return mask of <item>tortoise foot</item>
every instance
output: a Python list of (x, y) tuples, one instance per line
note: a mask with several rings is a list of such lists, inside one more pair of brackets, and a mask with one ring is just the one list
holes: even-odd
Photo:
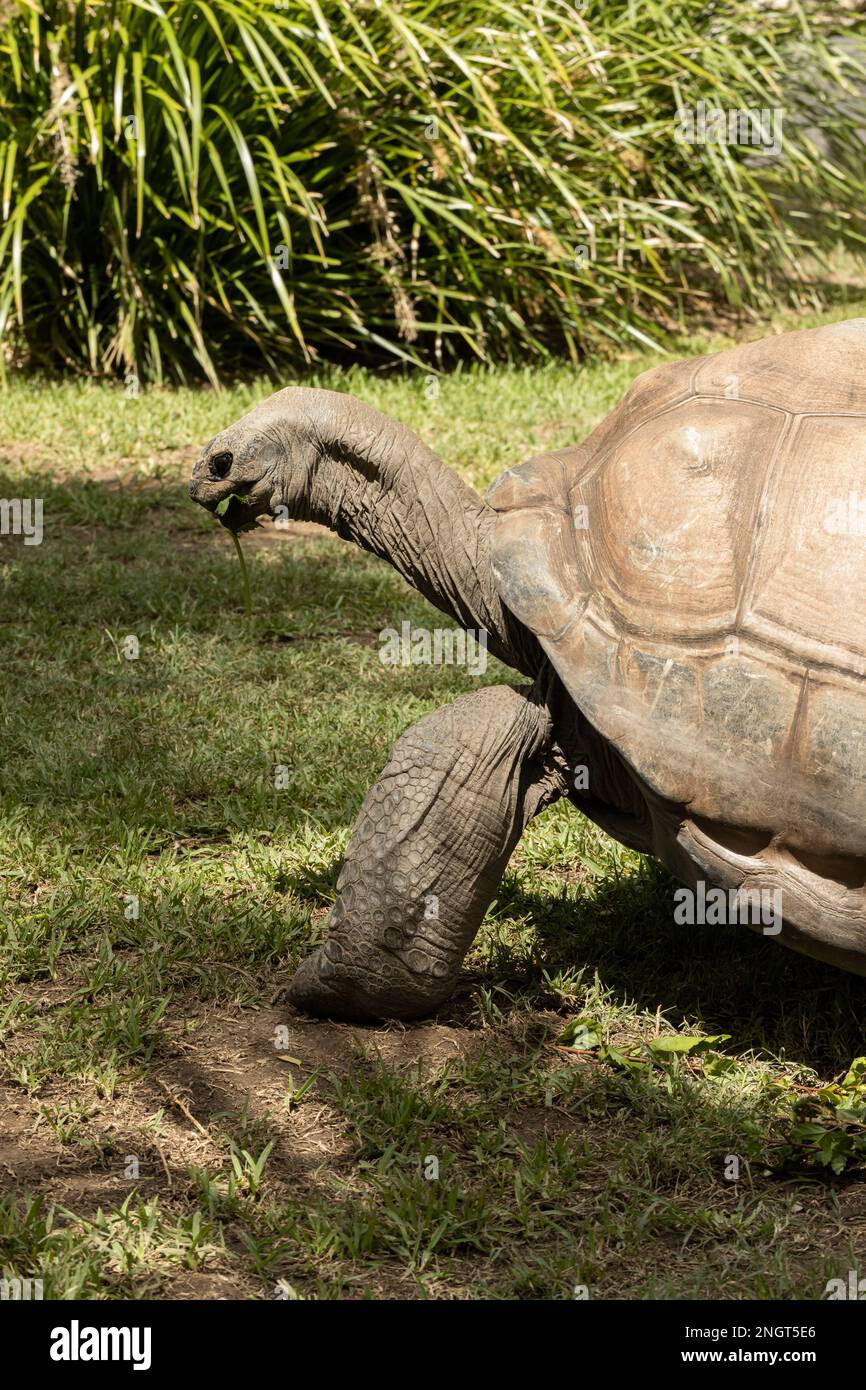
[(327, 942), (311, 954), (301, 965), (290, 982), (287, 994), (289, 1002), (298, 1010), (315, 1015), (350, 1021), (417, 1018), (433, 1012), (451, 992), (451, 982), (446, 989), (432, 993), (418, 988), (414, 981), (395, 979), (392, 961), (388, 979), (338, 959), (334, 942)]

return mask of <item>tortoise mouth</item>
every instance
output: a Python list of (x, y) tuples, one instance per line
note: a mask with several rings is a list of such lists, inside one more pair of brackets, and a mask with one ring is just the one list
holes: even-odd
[(202, 480), (194, 475), (190, 483), (189, 492), (192, 499), (205, 510), (215, 517), (225, 528), (235, 534), (255, 527), (258, 517), (269, 512), (272, 491), (269, 487), (262, 488), (250, 483), (241, 483), (237, 491), (229, 485), (219, 489), (215, 488), (212, 480), (206, 477)]
[(220, 505), (218, 510), (214, 507), (214, 512), (221, 524), (235, 534), (252, 529), (256, 526), (258, 517), (268, 510), (267, 502), (261, 499), (255, 500), (243, 494), (230, 494)]

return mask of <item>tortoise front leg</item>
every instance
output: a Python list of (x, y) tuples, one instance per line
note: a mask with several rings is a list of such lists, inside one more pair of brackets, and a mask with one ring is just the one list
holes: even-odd
[(422, 719), (397, 740), (386, 768), (364, 800), (338, 881), (337, 900), (329, 918), (327, 940), (300, 966), (289, 987), (289, 1000), (302, 1011), (339, 1018), (411, 1018), (431, 1012), (451, 994), (464, 957), (497, 890), (509, 858), (529, 819), (566, 792), (566, 782), (552, 749), (551, 724), (546, 708), (531, 693), (500, 686), (484, 688)]

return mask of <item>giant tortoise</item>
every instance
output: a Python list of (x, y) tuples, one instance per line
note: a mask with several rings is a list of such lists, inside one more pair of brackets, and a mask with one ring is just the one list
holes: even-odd
[[(741, 920), (812, 956), (866, 974), (866, 318), (760, 340), (698, 359), (659, 366), (638, 377), (617, 409), (583, 442), (507, 470), (483, 500), (408, 429), (346, 394), (292, 387), (270, 397), (207, 444), (192, 476), (191, 496), (212, 511), (233, 494), (223, 519), (235, 529), (265, 511), (318, 522), (387, 560), (425, 597), (465, 628), (486, 630), (489, 650), (533, 683), (484, 687), (423, 718), (399, 739), (382, 774), (364, 800), (340, 875), (326, 941), (299, 967), (289, 999), (308, 1012), (346, 1018), (419, 1017), (445, 1000), (528, 819), (563, 796), (624, 844), (658, 856), (700, 904), (713, 900), (719, 921)], [(780, 917), (757, 910), (766, 901), (782, 905)]]

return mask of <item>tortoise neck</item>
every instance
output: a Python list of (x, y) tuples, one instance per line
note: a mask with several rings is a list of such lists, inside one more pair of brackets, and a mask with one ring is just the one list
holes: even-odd
[(528, 675), (535, 675), (543, 660), (537, 640), (503, 607), (494, 583), (490, 555), (495, 515), (481, 497), (406, 427), (348, 396), (339, 398), (347, 405), (327, 412), (317, 422), (316, 456), (304, 509), (311, 520), (324, 524), (340, 536), (387, 561), (424, 597), (466, 629), (486, 632), (486, 648), (501, 660)]

